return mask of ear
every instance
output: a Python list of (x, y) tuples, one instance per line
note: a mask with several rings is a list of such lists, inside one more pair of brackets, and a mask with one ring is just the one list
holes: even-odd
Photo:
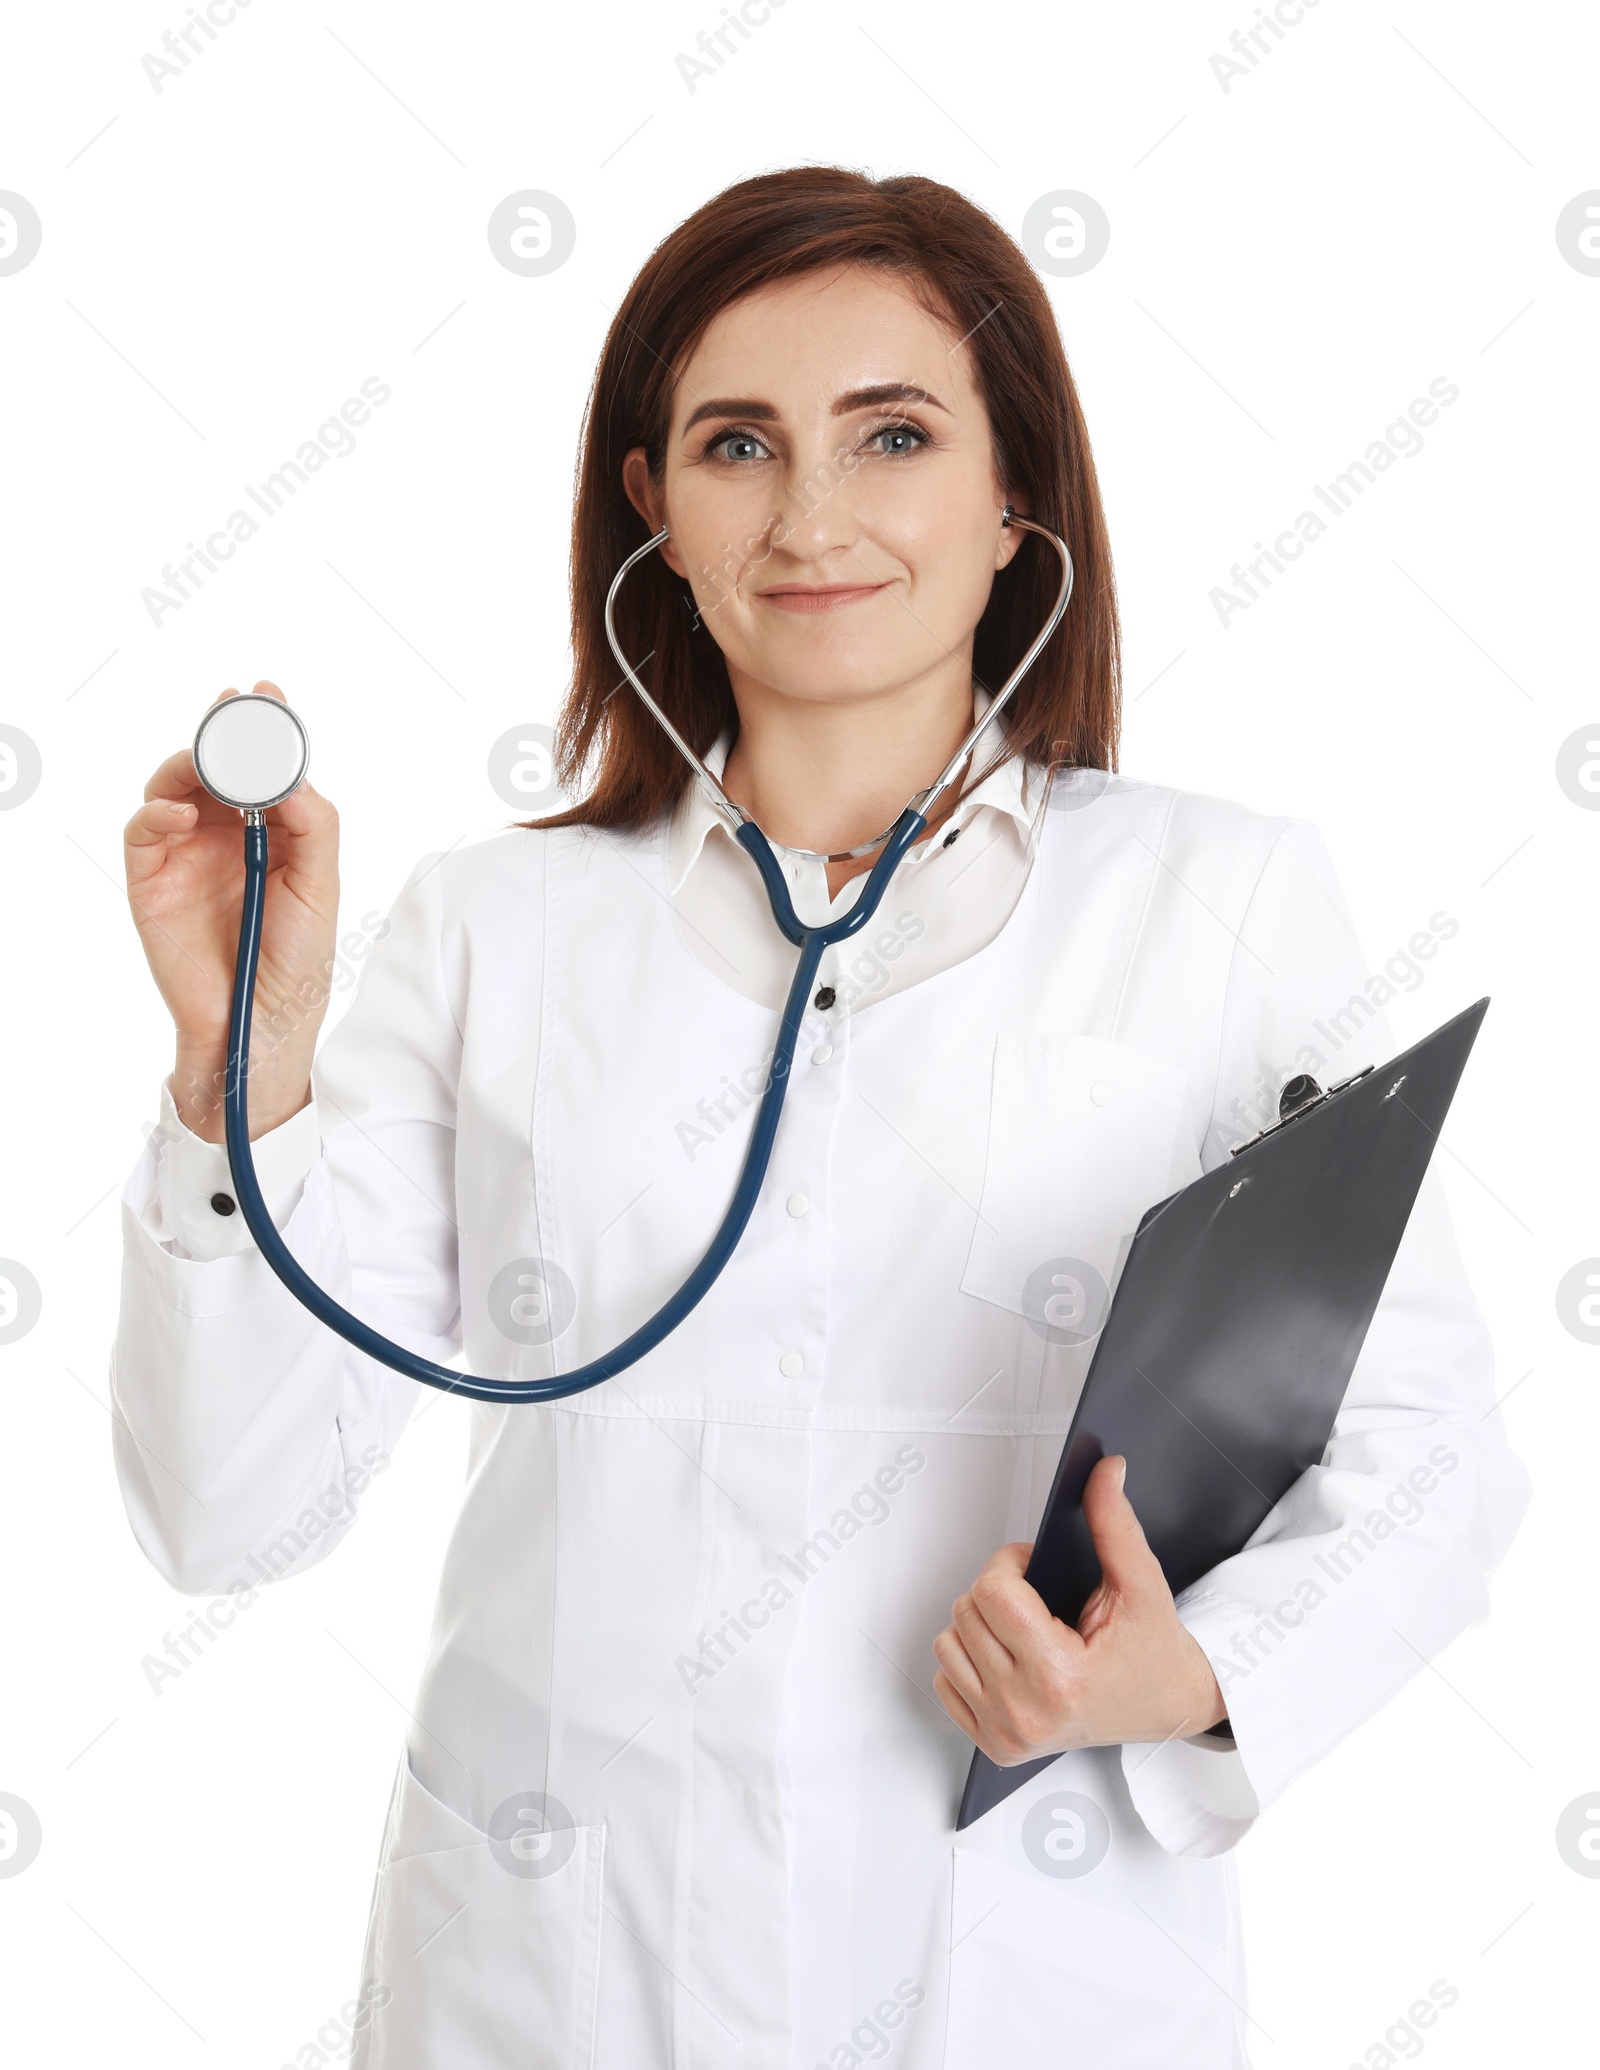
[[(996, 511), (996, 553), (994, 565), (997, 572), (1007, 567), (1027, 535), (1021, 527), (1004, 525), (1000, 522), (1004, 506)], [(1012, 503), (1014, 499), (1008, 497), (1005, 502)]]
[[(625, 455), (622, 470), (623, 485), (631, 503), (644, 519), (652, 535), (661, 529), (664, 520), (663, 509), (664, 499), (650, 476), (646, 451), (643, 447), (634, 447)], [(673, 539), (669, 538), (660, 549), (660, 556), (677, 575), (687, 580), (685, 565)]]

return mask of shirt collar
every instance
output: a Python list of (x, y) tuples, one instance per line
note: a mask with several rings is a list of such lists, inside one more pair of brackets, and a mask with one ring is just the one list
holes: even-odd
[[(948, 819), (949, 828), (964, 827), (979, 808), (988, 807), (1013, 819), (1023, 845), (1032, 852), (1045, 788), (1043, 770), (1013, 752), (994, 768), (965, 796)], [(667, 863), (670, 895), (675, 896), (701, 853), (708, 835), (717, 829), (731, 841), (726, 819), (711, 801), (698, 779), (692, 779), (678, 804), (667, 832)], [(720, 781), (732, 743), (732, 731), (725, 731), (703, 756), (706, 766)], [(1002, 744), (987, 734), (976, 749), (982, 766), (987, 768)], [(988, 709), (993, 693), (974, 691), (974, 723)]]

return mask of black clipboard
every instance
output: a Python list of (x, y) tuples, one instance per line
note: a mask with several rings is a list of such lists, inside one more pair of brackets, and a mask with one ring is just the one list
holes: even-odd
[[(1057, 1617), (1074, 1624), (1101, 1574), (1080, 1501), (1091, 1468), (1105, 1453), (1126, 1455), (1127, 1492), (1175, 1595), (1242, 1548), (1294, 1481), (1321, 1459), (1451, 1101), (1489, 1001), (1485, 996), (1385, 1065), (1370, 1066), (1324, 1091), (1307, 1076), (1292, 1078), (1280, 1093), (1280, 1119), (1212, 1170), (1146, 1211), (1134, 1235), (1068, 1433), (1025, 1576)], [(956, 1825), (963, 1830), (1059, 1757), (1051, 1755), (1003, 1769), (975, 1750)]]

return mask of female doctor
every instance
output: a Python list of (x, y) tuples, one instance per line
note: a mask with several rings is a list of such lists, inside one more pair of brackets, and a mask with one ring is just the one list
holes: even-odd
[[(1008, 502), (1067, 539), (1077, 584), (1058, 632), (896, 876), (866, 936), (826, 952), (761, 1201), (722, 1279), (670, 1338), (620, 1378), (552, 1406), (473, 1405), (469, 1476), (385, 1829), (368, 1934), (357, 2064), (380, 2070), (850, 2067), (891, 2055), (900, 2069), (1243, 2065), (1248, 2024), (1231, 1849), (1264, 1808), (1472, 1620), (1527, 1498), (1492, 1408), (1492, 1353), (1430, 1172), (1326, 1451), (1242, 1551), (1173, 1601), (1114, 1458), (1096, 1468), (1085, 1502), (1106, 1578), (1077, 1632), (1053, 1620), (1021, 1574), (1124, 1241), (1144, 1210), (1268, 1121), (1287, 1075), (1341, 1076), (1396, 1049), (1321, 837), (1309, 823), (1115, 774), (1119, 627), (1090, 447), (1048, 300), (1019, 250), (985, 213), (935, 182), (808, 167), (747, 180), (712, 199), (649, 257), (606, 338), (585, 425), (573, 532), (573, 675), (558, 742), (579, 806), (417, 864), (343, 1020), (311, 1067), (338, 902), (336, 813), (308, 786), (276, 808), (249, 1103), (255, 1154), (273, 1219), (312, 1276), (375, 1326), (427, 1355), (506, 1377), (570, 1370), (623, 1338), (687, 1276), (729, 1197), (796, 952), (778, 935), (756, 872), (605, 651), (602, 602), (621, 560), (665, 523), (671, 536), (620, 592), (619, 633), (669, 715), (775, 843), (807, 922), (845, 910), (871, 857), (821, 861), (870, 839), (942, 768), (1050, 612), (1061, 570), (1049, 542), (1001, 522)], [(130, 901), (178, 1039), (159, 1126), (125, 1192), (126, 1270), (114, 1369), (118, 1472), (136, 1538), (171, 1584), (194, 1594), (300, 1571), (331, 1552), (418, 1402), (418, 1387), (343, 1345), (276, 1282), (233, 1210), (219, 1101), (241, 882), (238, 816), (207, 798), (184, 751), (159, 767), (126, 831)], [(1003, 1765), (1059, 1749), (1063, 1757), (959, 1836), (953, 1819), (974, 1742)]]

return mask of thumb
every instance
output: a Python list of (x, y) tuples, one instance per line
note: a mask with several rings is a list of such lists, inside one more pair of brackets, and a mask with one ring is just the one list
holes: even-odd
[(1153, 1587), (1166, 1591), (1165, 1577), (1123, 1488), (1127, 1461), (1119, 1455), (1108, 1455), (1097, 1462), (1085, 1485), (1081, 1504), (1101, 1566), (1104, 1583), (1124, 1596), (1146, 1593)]

